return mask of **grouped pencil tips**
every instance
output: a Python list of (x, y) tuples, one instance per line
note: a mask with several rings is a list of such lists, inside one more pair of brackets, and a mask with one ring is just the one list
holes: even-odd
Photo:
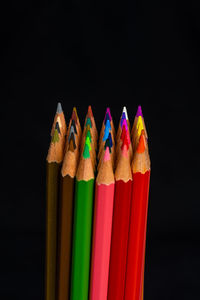
[(66, 126), (64, 112), (60, 101), (57, 105), (50, 136), (51, 139), (46, 162), (46, 252), (45, 275), (45, 300), (114, 300), (143, 300), (146, 234), (150, 175), (151, 170), (147, 134), (142, 109), (139, 105), (131, 128), (127, 108), (123, 106), (116, 133), (110, 107), (106, 108), (102, 121), (101, 129), (99, 135), (91, 105), (88, 106), (82, 128), (76, 107), (73, 107), (71, 115)]

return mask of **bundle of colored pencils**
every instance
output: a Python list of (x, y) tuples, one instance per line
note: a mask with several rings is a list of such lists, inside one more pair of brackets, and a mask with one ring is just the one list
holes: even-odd
[(47, 158), (47, 193), (46, 226), (46, 253), (45, 276), (45, 300), (143, 300), (143, 294), (146, 234), (150, 169), (150, 161), (148, 149), (146, 128), (140, 105), (131, 130), (126, 108), (124, 107), (121, 115), (117, 132), (115, 132), (111, 111), (107, 107), (98, 140), (98, 134), (91, 106), (88, 109), (82, 131), (76, 108), (72, 112), (68, 127), (66, 126), (64, 114), (59, 102), (51, 131), (51, 140)]

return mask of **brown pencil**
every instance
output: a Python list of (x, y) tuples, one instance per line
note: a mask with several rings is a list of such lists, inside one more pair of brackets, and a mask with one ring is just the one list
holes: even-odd
[(69, 300), (70, 284), (71, 255), (72, 247), (73, 212), (74, 202), (74, 188), (75, 178), (79, 156), (79, 152), (78, 145), (76, 145), (76, 139), (75, 134), (72, 130), (70, 136), (69, 134), (68, 149), (65, 154), (61, 171), (61, 193), (60, 198), (59, 221), (59, 225), (58, 248), (58, 293), (57, 300)]
[(64, 147), (66, 131), (66, 125), (64, 116), (61, 105), (62, 104), (58, 103), (56, 117), (55, 115), (53, 126), (51, 133), (51, 141), (47, 157), (46, 197), (47, 204), (46, 205), (46, 254), (45, 277), (45, 300), (56, 300), (56, 266), (57, 244), (57, 218), (58, 196), (61, 163), (63, 159)]

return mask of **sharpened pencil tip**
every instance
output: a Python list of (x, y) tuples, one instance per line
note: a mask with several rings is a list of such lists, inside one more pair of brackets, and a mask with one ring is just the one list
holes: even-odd
[(137, 110), (136, 117), (142, 116), (141, 117), (143, 118), (142, 109), (140, 105), (139, 105)]
[(57, 107), (57, 113), (59, 114), (63, 112), (62, 107), (60, 102), (58, 102)]
[(128, 120), (128, 116), (127, 109), (124, 105), (123, 110), (124, 114), (125, 112), (126, 120)]
[(88, 115), (91, 117), (93, 117), (93, 114), (92, 109), (90, 104), (88, 107)]

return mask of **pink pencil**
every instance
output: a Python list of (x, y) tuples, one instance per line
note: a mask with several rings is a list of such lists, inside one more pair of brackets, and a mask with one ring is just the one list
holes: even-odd
[(98, 175), (96, 180), (95, 199), (94, 217), (93, 242), (92, 260), (91, 269), (90, 296), (90, 300), (107, 300), (108, 280), (109, 271), (110, 249), (111, 240), (112, 220), (113, 212), (114, 190), (114, 177), (111, 159), (110, 158), (109, 147), (106, 148), (103, 160), (99, 169)]

